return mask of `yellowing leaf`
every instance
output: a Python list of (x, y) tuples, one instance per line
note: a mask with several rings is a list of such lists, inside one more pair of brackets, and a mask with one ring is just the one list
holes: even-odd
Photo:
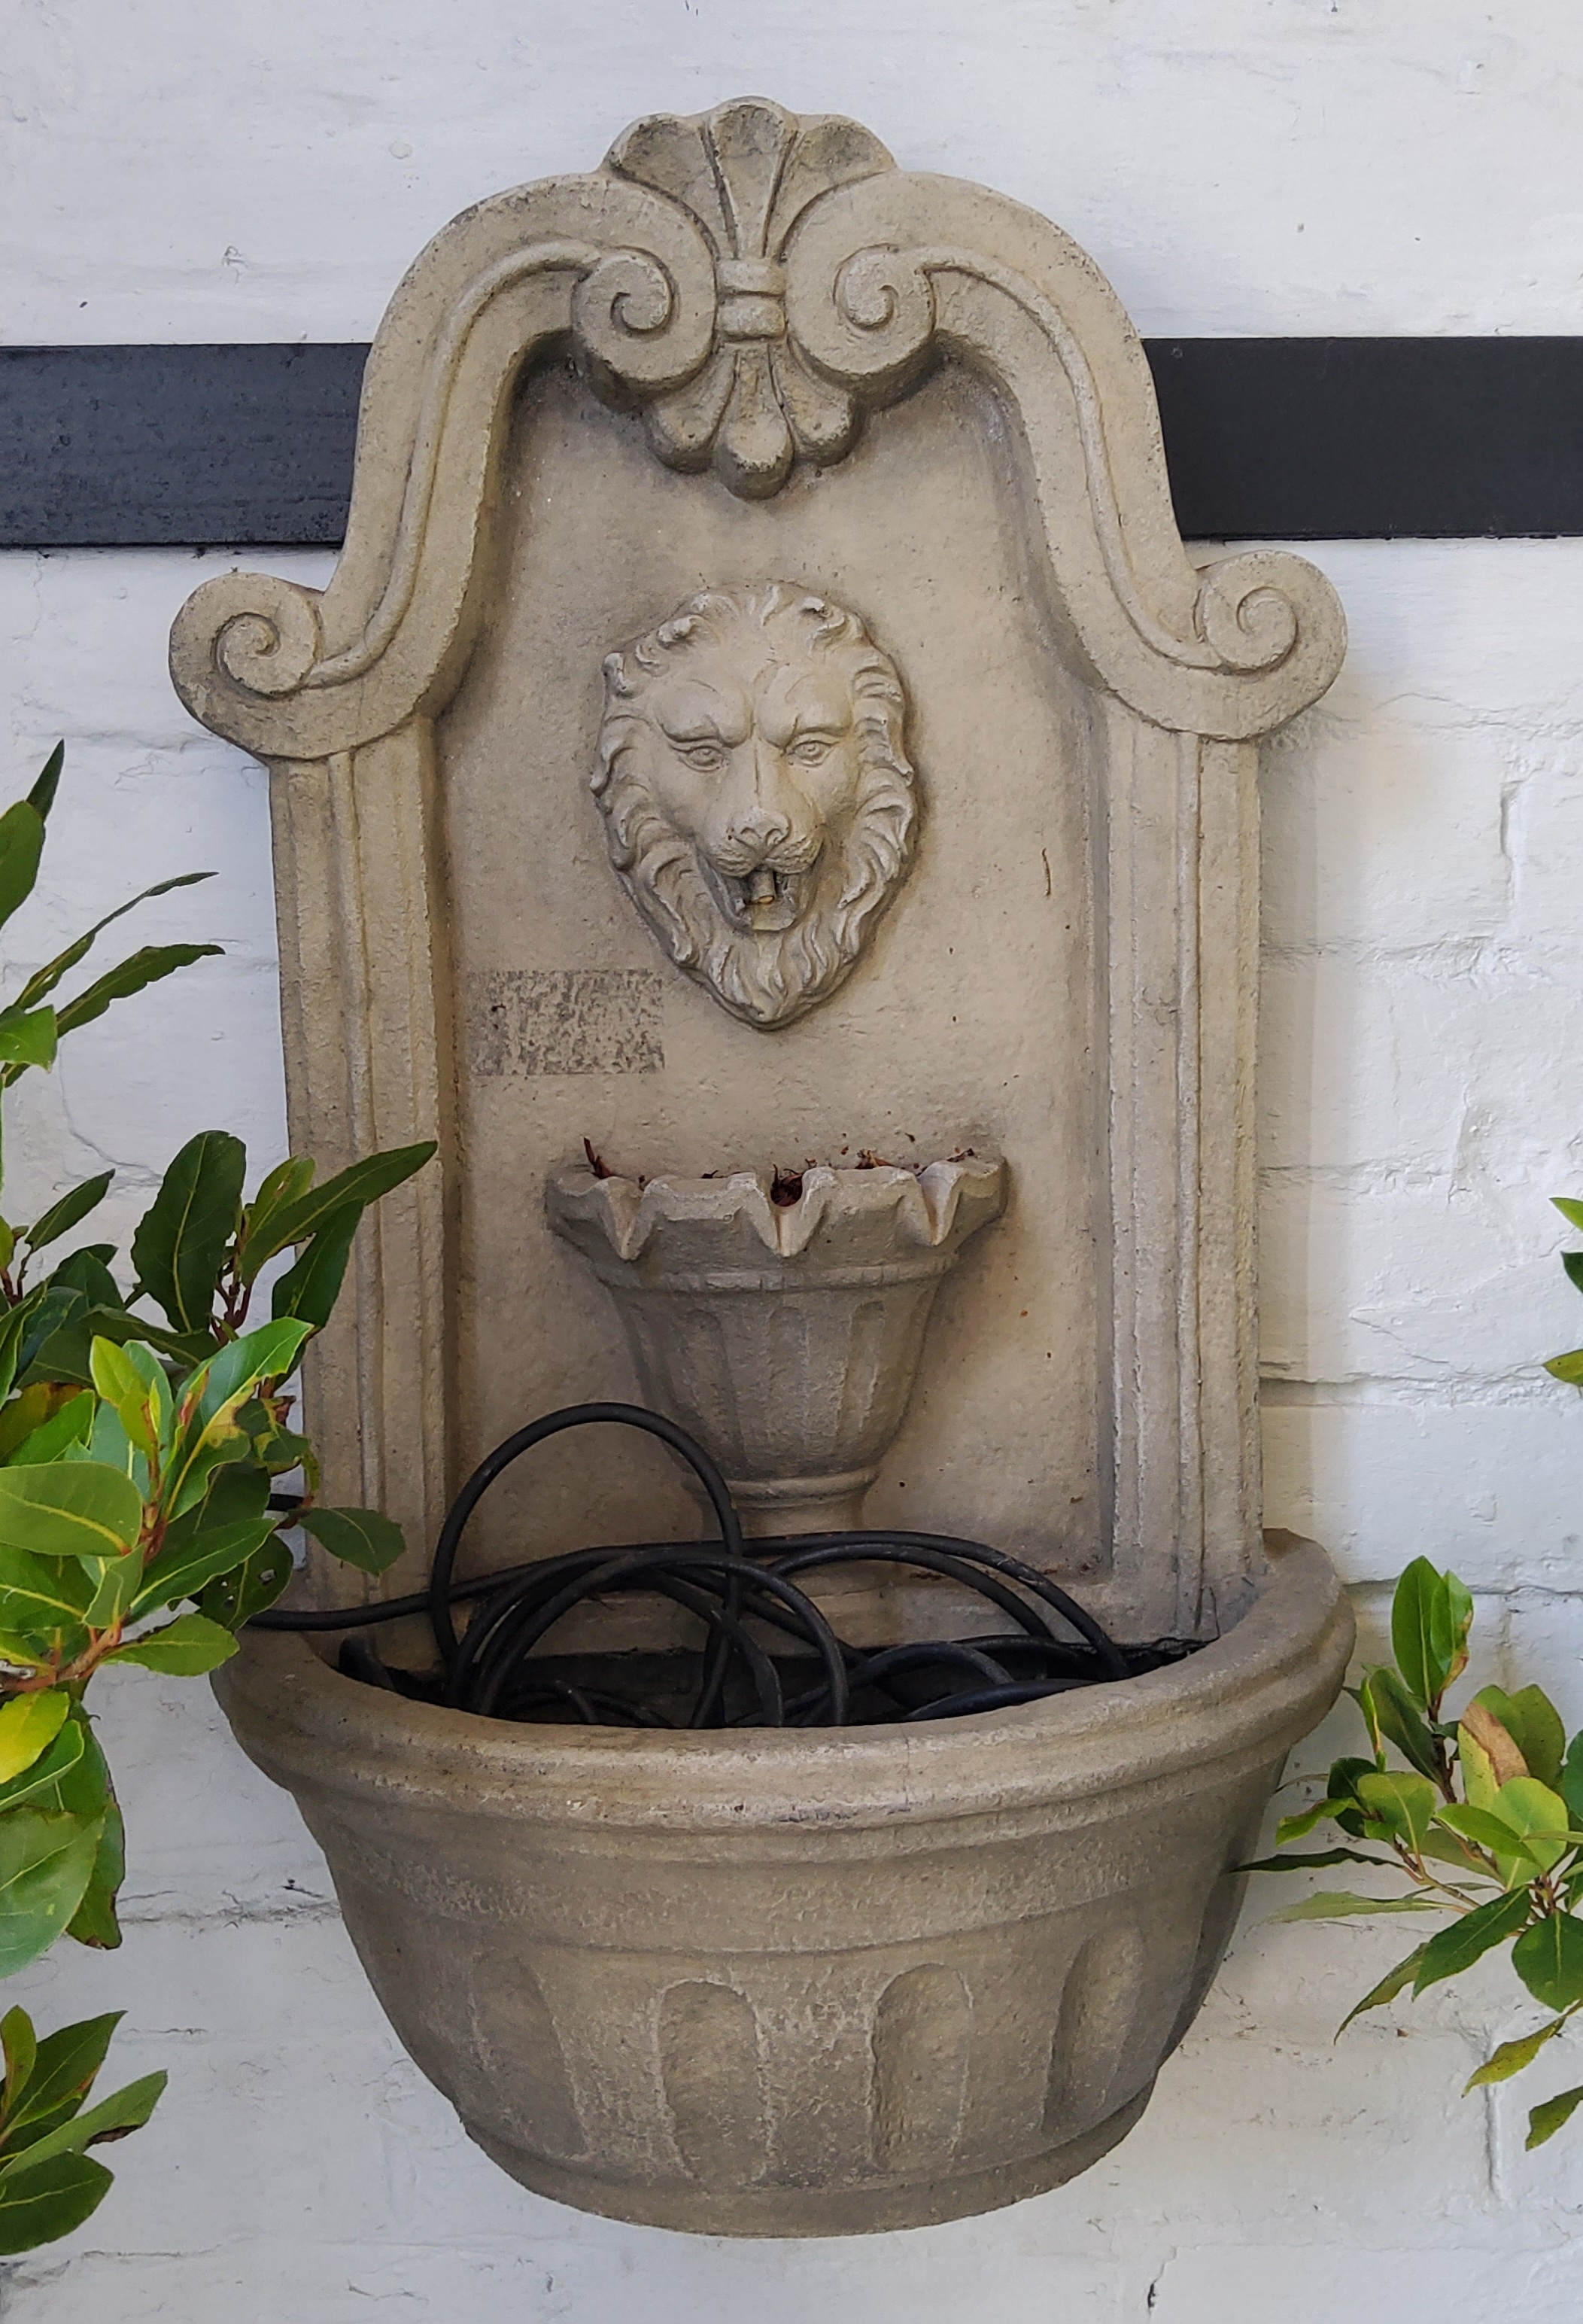
[(1464, 2096), (1477, 2088), (1495, 2084), (1508, 2079), (1532, 2063), (1540, 2052), (1568, 2023), (1567, 2016), (1556, 2017), (1531, 2035), (1501, 2044), (1487, 2061), (1472, 2074), (1465, 2086)]
[(0, 1709), (0, 1783), (7, 1783), (32, 1766), (52, 1741), (64, 1722), (70, 1707), (70, 1697), (60, 1688), (13, 1698)]
[(104, 1558), (122, 1555), (138, 1539), (143, 1516), (143, 1499), (127, 1474), (101, 1462), (76, 1462), (0, 1467), (0, 1545), (48, 1558)]

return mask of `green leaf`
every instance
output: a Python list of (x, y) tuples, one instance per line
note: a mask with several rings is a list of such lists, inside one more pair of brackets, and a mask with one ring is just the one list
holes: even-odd
[(51, 1272), (48, 1279), (51, 1287), (70, 1287), (80, 1291), (90, 1303), (119, 1309), (123, 1306), (121, 1291), (102, 1254), (114, 1246), (84, 1246), (67, 1256)]
[(32, 890), (36, 881), (44, 836), (44, 816), (30, 801), (18, 802), (0, 816), (0, 926), (8, 921)]
[(116, 1416), (127, 1439), (151, 1460), (159, 1459), (159, 1436), (149, 1409), (149, 1391), (140, 1371), (118, 1344), (102, 1336), (95, 1336), (89, 1350), (90, 1373), (94, 1389)]
[(77, 1941), (103, 1950), (119, 1946), (121, 1936), (115, 1915), (115, 1902), (124, 1874), (124, 1833), (105, 1755), (81, 1711), (78, 1714), (84, 1740), (83, 1755), (57, 1787), (60, 1809), (100, 1826), (100, 1837), (88, 1884), (66, 1932)]
[[(79, 1291), (59, 1285), (59, 1275), (69, 1268), (76, 1272), (78, 1259), (89, 1260), (91, 1254), (78, 1253), (51, 1279), (46, 1296), (47, 1310), (59, 1296), (68, 1303), (57, 1326), (38, 1345), (21, 1378), (23, 1386), (46, 1383), (91, 1387), (91, 1349), (94, 1337), (102, 1336), (122, 1344), (136, 1342), (163, 1346), (175, 1337), (127, 1310), (107, 1274), (105, 1287), (114, 1296), (112, 1304), (95, 1305)], [(206, 1338), (202, 1351), (179, 1350), (185, 1360), (191, 1362), (195, 1352), (207, 1352), (214, 1342)]]
[(1550, 1869), (1568, 1850), (1569, 1810), (1560, 1796), (1532, 1776), (1515, 1777), (1502, 1785), (1496, 1798), (1493, 1812), (1520, 1835), (1530, 1852), (1536, 1855), (1543, 1869)]
[(5, 2079), (0, 2089), (0, 2127), (17, 2108), (32, 2076), (37, 2061), (37, 2044), (34, 2028), (25, 2011), (16, 2006), (0, 2020), (0, 2050), (4, 2053)]
[(1446, 1905), (1421, 1896), (1392, 1898), (1367, 1897), (1347, 1892), (1314, 1895), (1270, 1916), (1273, 1923), (1346, 1917), (1359, 1914), (1424, 1911), (1445, 1911)]
[(300, 1466), (306, 1471), (310, 1492), (318, 1489), (318, 1463), (308, 1439), (280, 1425), (272, 1409), (260, 1398), (254, 1397), (243, 1404), (236, 1412), (236, 1423), (251, 1443), (253, 1459), (273, 1478)]
[(406, 1545), (400, 1525), (376, 1512), (357, 1508), (314, 1508), (302, 1511), (298, 1521), (330, 1554), (370, 1574), (382, 1574), (403, 1554)]
[(1575, 1227), (1583, 1231), (1583, 1201), (1563, 1198), (1551, 1198), (1553, 1206)]
[(92, 1396), (82, 1400), (93, 1406), (93, 1425), (86, 1444), (79, 1449), (69, 1448), (60, 1456), (69, 1460), (87, 1460), (115, 1468), (128, 1476), (146, 1499), (150, 1471), (147, 1458), (132, 1444), (118, 1413), (108, 1404)]
[(1556, 1786), (1567, 1802), (1573, 1823), (1583, 1824), (1583, 1730), (1571, 1739)]
[(122, 1556), (138, 1539), (143, 1516), (143, 1499), (128, 1476), (103, 1463), (54, 1463), (0, 1467), (0, 1544), (41, 1557), (94, 1559)]
[(51, 1814), (20, 1807), (0, 1818), (0, 1978), (14, 1974), (50, 1948), (69, 1922), (88, 1886), (102, 1826), (68, 1814)]
[(136, 1230), (130, 1250), (140, 1284), (152, 1296), (177, 1331), (187, 1333), (207, 1327), (212, 1314), (216, 1289), (237, 1222), (247, 1157), (243, 1142), (225, 1131), (205, 1131), (188, 1142), (171, 1161), (155, 1199)]
[(112, 1797), (108, 1803), (92, 1874), (79, 1906), (68, 1925), (67, 1934), (80, 1944), (98, 1950), (115, 1950), (123, 1941), (115, 1907), (125, 1870), (124, 1821), (117, 1803)]
[(1454, 1831), (1444, 1830), (1438, 1819), (1421, 1845), (1421, 1853), (1427, 1860), (1454, 1865), (1461, 1874), (1486, 1880), (1491, 1877), (1489, 1869), (1468, 1841), (1459, 1838)]
[(170, 1517), (180, 1517), (207, 1493), (214, 1469), (224, 1462), (255, 1460), (257, 1448), (242, 1415), (261, 1381), (278, 1380), (290, 1373), (312, 1327), (292, 1319), (267, 1324), (223, 1348), (181, 1383), (179, 1416), (184, 1416), (180, 1434), (163, 1473), (163, 1503)]
[(250, 1463), (223, 1467), (214, 1473), (207, 1497), (166, 1528), (161, 1555), (170, 1555), (189, 1545), (199, 1533), (224, 1526), (235, 1526), (264, 1517), (268, 1507), (271, 1480), (263, 1469)]
[(62, 2154), (78, 2153), (89, 2145), (123, 2136), (146, 2124), (167, 2084), (168, 2077), (163, 2070), (142, 2077), (92, 2108), (78, 2114), (47, 2135), (21, 2151), (15, 2158), (0, 2163), (0, 2194), (13, 2180)]
[(181, 1387), (183, 1403), (197, 1396), (197, 1416), (206, 1423), (211, 1422), (227, 1406), (234, 1407), (262, 1381), (282, 1379), (290, 1375), (312, 1329), (296, 1319), (279, 1319), (234, 1340), (193, 1372)]
[(311, 1157), (289, 1157), (266, 1174), (244, 1215), (243, 1239), (244, 1244), (265, 1233), (273, 1213), (285, 1204), (295, 1202), (308, 1192), (316, 1174), (316, 1164)]
[(199, 872), (175, 876), (154, 884), (110, 912), (33, 974), (18, 996), (16, 1006), (28, 1008), (55, 990), (64, 976), (85, 957), (102, 931), (144, 902), (172, 890), (203, 882), (216, 874)]
[(0, 1399), (8, 1395), (19, 1367), (19, 1360), (24, 1336), (32, 1319), (46, 1295), (41, 1286), (0, 1316)]
[(1502, 1867), (1502, 1877), (1506, 1886), (1530, 1880), (1545, 1867), (1537, 1849), (1531, 1847), (1510, 1822), (1493, 1809), (1485, 1809), (1461, 1803), (1442, 1807), (1436, 1821), (1495, 1855)]
[(209, 1582), (253, 1558), (275, 1532), (275, 1519), (267, 1516), (249, 1521), (200, 1530), (167, 1549), (149, 1566), (130, 1609), (132, 1618), (138, 1619), (161, 1607), (196, 1598)]
[(183, 943), (142, 947), (93, 982), (58, 1011), (59, 1030), (61, 1038), (102, 1016), (118, 1000), (130, 997), (205, 957), (221, 955), (224, 948), (216, 945)]
[(1365, 1818), (1357, 1796), (1356, 1784), (1362, 1775), (1380, 1771), (1373, 1760), (1358, 1757), (1345, 1757), (1332, 1763), (1327, 1776), (1327, 1797), (1330, 1803), (1334, 1819), (1343, 1831), (1355, 1838), (1364, 1836)]
[(1278, 1822), (1275, 1838), (1277, 1847), (1294, 1840), (1306, 1837), (1321, 1823), (1333, 1819), (1336, 1812), (1336, 1802), (1328, 1797), (1296, 1814), (1282, 1818)]
[[(86, 1731), (79, 1720), (69, 1720), (37, 1760), (0, 1786), (0, 1813), (30, 1800), (45, 1806), (55, 1804), (41, 1796), (54, 1790), (84, 1754)], [(46, 1697), (32, 1696), (22, 1700), (39, 1701)]]
[(32, 1227), (21, 1231), (21, 1238), (34, 1250), (43, 1248), (74, 1228), (103, 1201), (115, 1175), (112, 1168), (75, 1186), (45, 1211)]
[(95, 1587), (84, 1568), (73, 1560), (41, 1560), (0, 1544), (0, 1631), (17, 1635), (23, 1641), (38, 1640), (41, 1649), (41, 1658), (52, 1648), (68, 1657), (87, 1641), (81, 1624)]
[(1484, 1687), (1472, 1700), (1493, 1713), (1518, 1746), (1531, 1775), (1545, 1784), (1554, 1786), (1560, 1774), (1566, 1748), (1565, 1729), (1558, 1711), (1538, 1685), (1531, 1684), (1510, 1695), (1496, 1685)]
[(121, 1646), (104, 1657), (105, 1663), (133, 1663), (163, 1674), (184, 1676), (198, 1675), (213, 1669), (237, 1651), (235, 1638), (229, 1630), (198, 1612), (183, 1615), (164, 1627)]
[(1250, 1861), (1234, 1868), (1240, 1872), (1274, 1871), (1321, 1868), (1342, 1862), (1354, 1862), (1393, 1870), (1400, 1868), (1395, 1859), (1339, 1847), (1328, 1850), (1273, 1857)]
[(1439, 1764), (1432, 1738), (1417, 1702), (1395, 1670), (1387, 1665), (1370, 1671), (1361, 1691), (1372, 1707), (1375, 1725), (1380, 1736), (1394, 1744), (1417, 1772), (1431, 1780), (1437, 1775)]
[(83, 1618), (90, 1631), (106, 1631), (124, 1621), (141, 1576), (141, 1560), (136, 1554), (102, 1563), (98, 1569), (98, 1579)]
[(17, 1634), (0, 1632), (0, 1664), (6, 1667), (0, 1676), (8, 1677), (12, 1670), (34, 1673), (44, 1667), (50, 1658), (42, 1642), (37, 1639), (26, 1640)]
[(203, 1615), (232, 1632), (239, 1629), (256, 1614), (267, 1609), (282, 1595), (295, 1571), (290, 1551), (275, 1532), (259, 1551), (244, 1564), (217, 1578), (206, 1588), (198, 1604)]
[(1578, 1349), (1547, 1360), (1543, 1368), (1559, 1379), (1568, 1384), (1583, 1387), (1583, 1349)]
[(10, 2151), (16, 2133), (69, 2106), (74, 2108), (86, 2098), (102, 2065), (113, 2035), (125, 2013), (117, 2011), (61, 2027), (38, 2043), (34, 2070), (23, 2096), (21, 2107), (8, 2110), (1, 2146)]
[(64, 763), (65, 745), (62, 739), (53, 748), (28, 795), (28, 804), (32, 807), (41, 821), (46, 820), (54, 801)]
[(423, 1167), (437, 1149), (432, 1140), (367, 1157), (294, 1201), (280, 1205), (259, 1235), (250, 1238), (238, 1263), (238, 1274), (243, 1282), (252, 1281), (267, 1259), (290, 1244), (305, 1241), (338, 1213), (354, 1204), (362, 1209), (391, 1191)]
[(55, 1010), (44, 1006), (26, 1012), (15, 1006), (0, 1011), (0, 1063), (48, 1068), (54, 1063), (59, 1033)]
[(70, 1711), (71, 1700), (63, 1689), (53, 1689), (15, 1698), (0, 1706), (0, 1784), (5, 1784), (31, 1767), (54, 1739)]
[(1583, 1253), (1569, 1252), (1562, 1255), (1562, 1262), (1565, 1272), (1575, 1288), (1583, 1289)]
[(90, 2156), (69, 2154), (0, 2181), (0, 2255), (13, 2255), (51, 2244), (70, 2234), (91, 2216), (115, 2181), (111, 2172)]
[(1525, 2142), (1526, 2152), (1536, 2149), (1562, 2128), (1583, 2099), (1583, 2085), (1557, 2095), (1532, 2109), (1529, 2116), (1529, 2133)]
[(1385, 2005), (1395, 1998), (1412, 1983), (1422, 1962), (1427, 1946), (1421, 1945), (1391, 1969), (1353, 2008), (1337, 2029), (1336, 2040), (1357, 2017), (1365, 2012)]
[(1394, 1593), (1391, 1622), (1393, 1648), (1398, 1671), (1420, 1707), (1433, 1713), (1450, 1677), (1452, 1618), (1444, 1579), (1425, 1557), (1414, 1558), (1399, 1578)]
[[(95, 1388), (103, 1401), (90, 1447), (94, 1455), (127, 1468), (143, 1489), (169, 1449), (174, 1432), (174, 1405), (166, 1372), (156, 1353), (145, 1344), (134, 1342), (119, 1344), (103, 1336), (94, 1336), (89, 1348), (89, 1368)], [(119, 1447), (101, 1426), (113, 1416), (122, 1435)], [(142, 1468), (128, 1457), (133, 1449), (142, 1456)]]
[(1388, 1772), (1362, 1775), (1357, 1780), (1357, 1795), (1373, 1818), (1386, 1826), (1393, 1840), (1401, 1840), (1416, 1852), (1422, 1846), (1440, 1800), (1437, 1786), (1422, 1775)]
[(1565, 1913), (1545, 1914), (1519, 1936), (1513, 1949), (1513, 1967), (1530, 1992), (1546, 2007), (1560, 2012), (1583, 1999), (1583, 1922)]
[(355, 1232), (363, 1214), (363, 1205), (353, 1204), (336, 1213), (308, 1241), (292, 1267), (277, 1280), (272, 1295), (272, 1314), (275, 1318), (296, 1317), (320, 1330), (328, 1322), (340, 1292)]
[(1526, 1889), (1519, 1889), (1496, 1897), (1468, 1913), (1428, 1941), (1413, 1982), (1415, 1997), (1433, 1984), (1467, 1970), (1484, 1953), (1517, 1933), (1531, 1917), (1532, 1906)]
[(1468, 2095), (1476, 2088), (1489, 2086), (1507, 2080), (1531, 2064), (1541, 2051), (1569, 2022), (1565, 2015), (1554, 2018), (1532, 2034), (1500, 2044), (1489, 2060), (1471, 2075), (1465, 2086), (1463, 2095)]
[(96, 1416), (96, 1400), (90, 1392), (70, 1395), (45, 1422), (33, 1431), (5, 1465), (32, 1466), (53, 1464), (60, 1461), (72, 1448), (83, 1445), (92, 1430)]
[(1447, 1685), (1456, 1683), (1467, 1667), (1468, 1659), (1468, 1642), (1474, 1617), (1474, 1605), (1470, 1592), (1456, 1574), (1448, 1571), (1443, 1578), (1446, 1591), (1445, 1608), (1450, 1628), (1450, 1664)]

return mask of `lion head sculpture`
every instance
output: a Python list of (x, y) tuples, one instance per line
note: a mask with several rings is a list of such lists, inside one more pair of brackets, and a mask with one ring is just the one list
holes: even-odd
[(851, 970), (870, 928), (907, 871), (918, 813), (914, 772), (902, 744), (906, 702), (897, 670), (853, 613), (791, 583), (768, 582), (748, 588), (704, 590), (642, 637), (604, 659), (605, 704), (592, 786), (603, 816), (611, 860), (629, 895), (674, 961), (737, 1017), (765, 1030), (789, 1024), (833, 993)]

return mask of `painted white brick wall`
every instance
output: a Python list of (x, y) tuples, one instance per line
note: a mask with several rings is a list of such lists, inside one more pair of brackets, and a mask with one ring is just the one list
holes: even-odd
[[(453, 210), (500, 184), (592, 162), (629, 117), (751, 89), (865, 118), (907, 163), (980, 177), (1046, 209), (1088, 244), (1150, 332), (1578, 330), (1583, 226), (1575, 153), (1583, 26), (1570, 0), (1502, 14), (1469, 0), (586, 0), (575, 11), (538, 0), (274, 0), (262, 10), (152, 0), (133, 10), (14, 0), (0, 60), (0, 344), (366, 337), (407, 259)], [(983, 2221), (859, 2242), (719, 2245), (603, 2224), (529, 2198), (473, 2150), (382, 2025), (294, 1811), (241, 1760), (202, 1689), (129, 1676), (101, 1695), (130, 1819), (129, 1941), (117, 1956), (61, 1951), (16, 1987), (44, 2017), (124, 2006), (124, 2066), (170, 2066), (173, 2088), (152, 2126), (119, 2152), (120, 2190), (73, 2242), (0, 2273), (0, 2314), (24, 2323), (619, 2324), (798, 2324), (821, 2310), (913, 2323), (1426, 2324), (1472, 2311), (1570, 2324), (1583, 2307), (1583, 2150), (1575, 2137), (1525, 2157), (1522, 2089), (1457, 2098), (1470, 2066), (1532, 2015), (1500, 1974), (1330, 2039), (1342, 2012), (1394, 1954), (1391, 1931), (1264, 1928), (1256, 1900), (1209, 2005), (1133, 2138), (1072, 2188)], [(1485, 1667), (1540, 1676), (1583, 1721), (1583, 1406), (1535, 1369), (1583, 1323), (1559, 1272), (1550, 1192), (1583, 1189), (1575, 1056), (1583, 965), (1583, 543), (1320, 545), (1349, 612), (1354, 648), (1338, 687), (1270, 753), (1266, 772), (1263, 1291), (1270, 1514), (1328, 1542), (1377, 1636), (1390, 1576), (1418, 1551), (1454, 1563), (1478, 1591)], [(260, 770), (190, 725), (163, 675), (169, 617), (217, 557), (146, 551), (0, 556), (0, 794), (14, 795), (60, 733), (71, 754), (38, 900), (6, 937), (13, 974), (135, 886), (188, 865), (221, 876), (150, 908), (149, 931), (219, 938), (228, 952), (81, 1036), (17, 1110), (6, 1165), (20, 1209), (108, 1159), (121, 1170), (107, 1221), (124, 1236), (169, 1154), (199, 1126), (235, 1127), (262, 1167), (283, 1140), (265, 803)], [(316, 581), (327, 558), (247, 558)], [(1339, 1717), (1302, 1754), (1318, 1765), (1348, 1732)]]

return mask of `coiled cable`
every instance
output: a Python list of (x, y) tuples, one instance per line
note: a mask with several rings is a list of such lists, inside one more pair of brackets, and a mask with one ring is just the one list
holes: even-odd
[[(345, 1633), (340, 1666), (351, 1675), (488, 1717), (662, 1729), (827, 1727), (933, 1720), (998, 1710), (1092, 1683), (1123, 1681), (1192, 1651), (1190, 1641), (1123, 1649), (1074, 1598), (1022, 1560), (978, 1542), (912, 1531), (860, 1529), (746, 1541), (728, 1486), (710, 1455), (673, 1421), (639, 1406), (587, 1402), (548, 1414), (505, 1439), (474, 1471), (445, 1517), (426, 1591), (346, 1609), (272, 1609), (254, 1617), (250, 1628)], [(518, 1458), (570, 1428), (612, 1425), (642, 1431), (662, 1442), (692, 1470), (714, 1515), (717, 1538), (584, 1548), (459, 1582), (455, 1572), (465, 1531), (483, 1495)], [(844, 1641), (796, 1576), (886, 1564), (937, 1576), (981, 1599), (1001, 1626), (990, 1636), (859, 1648)], [(661, 1597), (691, 1615), (703, 1629), (695, 1681), (668, 1710), (617, 1683), (641, 1656), (581, 1656), (575, 1677), (548, 1665), (546, 1637), (573, 1609), (631, 1593)], [(417, 1613), (428, 1615), (440, 1663), (439, 1681), (390, 1671), (358, 1631)], [(454, 1609), (467, 1603), (475, 1609), (459, 1634)], [(601, 1667), (597, 1681), (584, 1677), (590, 1659)], [(783, 1649), (778, 1663), (765, 1634)]]

